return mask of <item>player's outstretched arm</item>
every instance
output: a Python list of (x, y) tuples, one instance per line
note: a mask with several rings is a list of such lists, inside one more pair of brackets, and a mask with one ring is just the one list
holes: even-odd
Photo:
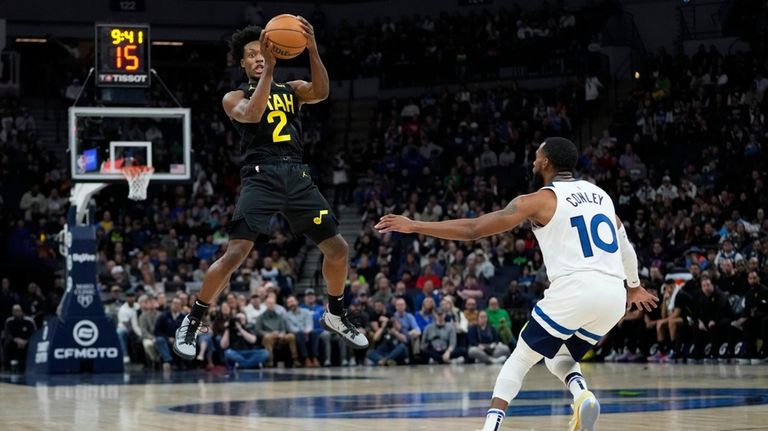
[(520, 196), (511, 201), (504, 209), (470, 219), (468, 218), (442, 221), (438, 222), (423, 222), (410, 220), (406, 217), (391, 214), (383, 216), (375, 227), (380, 233), (395, 232), (424, 234), (444, 239), (467, 241), (474, 240), (513, 229), (524, 221), (537, 213), (537, 201), (539, 192), (533, 194)]
[(259, 123), (267, 107), (273, 78), (273, 72), (276, 62), (276, 60), (271, 50), (271, 44), (265, 36), (266, 32), (262, 32), (260, 42), (261, 50), (261, 54), (264, 58), (264, 68), (253, 94), (249, 99), (245, 97), (241, 91), (234, 91), (227, 93), (224, 97), (222, 102), (225, 111), (230, 118), (241, 123)]
[(619, 247), (628, 288), (627, 295), (627, 304), (629, 309), (634, 305), (639, 309), (643, 308), (649, 311), (657, 307), (658, 298), (645, 290), (641, 285), (638, 272), (638, 264), (636, 252), (629, 241), (626, 232), (620, 219), (616, 215), (616, 220), (618, 229)]
[(304, 34), (307, 39), (307, 48), (310, 59), (311, 82), (308, 82), (300, 80), (287, 82), (294, 90), (299, 99), (301, 104), (314, 104), (326, 99), (329, 94), (330, 85), (327, 71), (321, 60), (315, 39), (313, 26), (304, 18), (298, 15), (298, 18), (304, 31)]

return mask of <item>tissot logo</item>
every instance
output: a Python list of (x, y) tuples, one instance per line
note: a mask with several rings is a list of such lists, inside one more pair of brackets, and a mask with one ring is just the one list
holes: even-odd
[(135, 75), (125, 74), (99, 74), (99, 82), (103, 82), (132, 83), (146, 83), (147, 81), (148, 75), (144, 74)]
[(73, 262), (79, 263), (90, 262), (95, 262), (96, 260), (96, 255), (92, 254), (80, 253), (74, 253), (73, 255), (72, 253), (72, 258)]

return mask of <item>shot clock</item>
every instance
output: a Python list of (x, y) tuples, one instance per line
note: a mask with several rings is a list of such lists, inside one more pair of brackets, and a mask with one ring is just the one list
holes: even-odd
[(149, 25), (141, 24), (96, 24), (96, 59), (95, 72), (97, 85), (105, 87), (148, 87), (150, 83), (150, 40)]

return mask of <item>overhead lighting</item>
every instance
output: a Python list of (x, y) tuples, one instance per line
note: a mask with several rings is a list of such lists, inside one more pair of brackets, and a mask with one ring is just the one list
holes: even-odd
[(183, 46), (184, 43), (179, 41), (154, 41), (153, 40), (152, 45), (159, 46)]
[(17, 38), (14, 40), (18, 43), (47, 43), (47, 39), (45, 38)]

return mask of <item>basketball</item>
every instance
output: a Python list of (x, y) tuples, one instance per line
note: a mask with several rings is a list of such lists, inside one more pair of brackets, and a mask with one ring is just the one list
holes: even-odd
[(296, 57), (302, 53), (306, 47), (307, 41), (302, 28), (301, 23), (296, 16), (289, 14), (281, 14), (271, 19), (267, 24), (264, 30), (269, 41), (273, 44), (272, 48), (272, 52), (275, 57), (279, 59), (290, 59)]

